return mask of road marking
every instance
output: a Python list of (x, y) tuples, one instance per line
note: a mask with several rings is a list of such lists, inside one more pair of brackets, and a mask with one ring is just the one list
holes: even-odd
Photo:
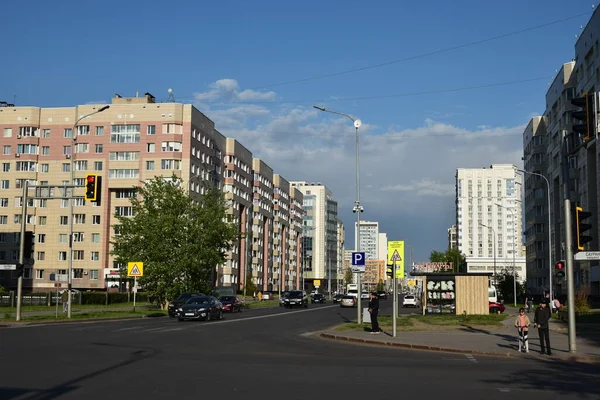
[(159, 332), (156, 333), (162, 333), (166, 332), (175, 331), (183, 330), (183, 328), (179, 327), (181, 328), (176, 328), (166, 329)]
[(509, 388), (499, 388), (497, 389), (501, 392), (505, 392), (507, 393), (511, 391)]
[(146, 332), (159, 331), (165, 329), (165, 326), (162, 326), (158, 328), (148, 329), (143, 330), (140, 332)]
[(470, 361), (474, 363), (478, 363), (478, 362), (472, 354), (465, 354), (465, 357)]
[(298, 336), (305, 337), (309, 337), (316, 333), (317, 332), (305, 332), (303, 333), (302, 333)]
[(141, 328), (143, 327), (137, 326), (133, 327), (128, 327), (115, 330), (116, 331), (124, 331), (136, 329)]

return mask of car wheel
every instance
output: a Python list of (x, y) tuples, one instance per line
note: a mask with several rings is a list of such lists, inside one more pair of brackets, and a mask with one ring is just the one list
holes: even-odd
[(490, 313), (498, 314), (499, 313), (499, 309), (495, 307), (491, 309), (490, 308)]
[(218, 320), (219, 318), (219, 320), (223, 319), (223, 311), (221, 310), (219, 314)]
[(205, 321), (209, 321), (211, 320), (210, 311), (208, 311), (207, 313), (207, 317), (206, 315)]

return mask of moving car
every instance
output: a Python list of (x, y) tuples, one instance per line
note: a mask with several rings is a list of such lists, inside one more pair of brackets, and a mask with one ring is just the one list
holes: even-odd
[(311, 299), (311, 303), (318, 303), (325, 304), (326, 302), (325, 296), (322, 294), (316, 293), (318, 294), (314, 294)]
[(333, 303), (339, 303), (340, 301), (344, 296), (343, 294), (336, 294), (333, 298)]
[(345, 295), (341, 298), (340, 303), (340, 307), (356, 307), (357, 305), (357, 298), (351, 295)]
[(236, 296), (223, 296), (219, 298), (219, 300), (223, 306), (223, 311), (228, 312), (241, 312), (242, 305), (240, 301), (238, 300)]
[(284, 306), (287, 308), (291, 308), (295, 306), (299, 306), (301, 307), (308, 308), (308, 298), (305, 292), (299, 290), (295, 290), (289, 292), (284, 301)]
[(222, 319), (223, 315), (223, 305), (219, 300), (212, 296), (198, 296), (189, 298), (184, 304), (177, 309), (177, 316), (179, 321), (181, 322), (185, 320), (203, 320), (208, 321), (212, 319)]
[(291, 292), (287, 291), (283, 291), (285, 292), (282, 292), (280, 297), (279, 300), (279, 306), (282, 307), (285, 305), (285, 299), (288, 295)]
[(377, 295), (379, 299), (383, 299), (387, 300), (388, 296), (387, 292), (385, 291), (377, 291)]
[(169, 317), (175, 317), (177, 314), (177, 309), (182, 305), (189, 299), (192, 297), (196, 297), (205, 296), (203, 293), (182, 293), (175, 299), (168, 303), (168, 313)]
[(505, 311), (505, 307), (504, 304), (490, 301), (489, 304), (489, 311), (490, 313), (499, 314), (504, 312)]
[(415, 307), (415, 309), (418, 305), (418, 301), (414, 295), (406, 295), (403, 297), (403, 301), (402, 306), (405, 307)]

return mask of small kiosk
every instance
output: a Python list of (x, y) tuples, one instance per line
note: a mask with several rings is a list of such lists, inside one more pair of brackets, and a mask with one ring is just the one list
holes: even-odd
[(423, 307), (423, 314), (464, 314), (470, 315), (481, 314), (489, 314), (489, 295), (488, 290), (491, 273), (466, 273), (454, 272), (453, 263), (443, 262), (429, 262), (416, 264), (410, 275), (422, 277), (421, 303)]

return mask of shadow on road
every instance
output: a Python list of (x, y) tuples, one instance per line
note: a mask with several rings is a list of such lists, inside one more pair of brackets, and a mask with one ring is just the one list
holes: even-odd
[(600, 376), (600, 365), (577, 363), (562, 362), (554, 360), (541, 360), (537, 362), (544, 364), (556, 372), (550, 380), (548, 376), (548, 369), (536, 366), (526, 369), (519, 368), (518, 370), (500, 378), (492, 378), (481, 381), (486, 383), (491, 387), (504, 387), (519, 388), (525, 390), (538, 390), (542, 389), (557, 398), (561, 395), (573, 394), (577, 393), (580, 398), (589, 398), (598, 399), (598, 394), (597, 377)]
[(91, 343), (91, 345), (98, 346), (103, 346), (120, 348), (124, 350), (131, 349), (127, 359), (120, 362), (61, 383), (50, 388), (41, 390), (20, 388), (0, 387), (0, 399), (5, 400), (10, 400), (18, 397), (21, 400), (48, 400), (55, 399), (78, 388), (80, 383), (84, 381), (98, 376), (152, 357), (156, 356), (159, 352), (155, 349), (116, 345), (107, 343)]

